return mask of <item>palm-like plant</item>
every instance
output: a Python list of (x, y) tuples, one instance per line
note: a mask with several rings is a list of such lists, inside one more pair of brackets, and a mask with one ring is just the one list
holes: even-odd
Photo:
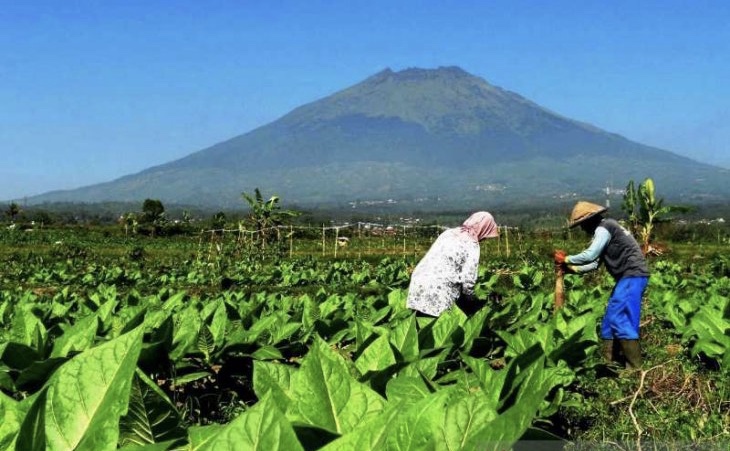
[(275, 236), (279, 236), (278, 226), (284, 224), (285, 220), (299, 215), (299, 212), (282, 209), (279, 204), (280, 199), (276, 194), (265, 201), (258, 187), (252, 196), (244, 192), (241, 194), (249, 205), (250, 211), (248, 218), (251, 223), (255, 228), (256, 234), (262, 241), (264, 245), (268, 242)]
[(17, 203), (13, 202), (11, 203), (10, 203), (5, 211), (5, 215), (9, 218), (11, 222), (14, 222), (16, 218), (21, 212), (21, 210)]
[(640, 243), (642, 250), (645, 254), (650, 250), (655, 224), (664, 220), (664, 216), (672, 212), (685, 211), (686, 208), (678, 206), (667, 206), (663, 205), (663, 199), (656, 197), (655, 186), (653, 179), (647, 177), (636, 190), (633, 179), (628, 183), (622, 206), (623, 209), (628, 216), (628, 220), (633, 233), (638, 234)]

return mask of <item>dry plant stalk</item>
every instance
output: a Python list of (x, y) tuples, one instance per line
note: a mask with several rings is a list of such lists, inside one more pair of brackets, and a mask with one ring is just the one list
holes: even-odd
[(555, 268), (556, 279), (555, 283), (554, 304), (554, 312), (556, 312), (563, 307), (565, 299), (564, 286), (564, 272), (562, 266), (556, 263)]

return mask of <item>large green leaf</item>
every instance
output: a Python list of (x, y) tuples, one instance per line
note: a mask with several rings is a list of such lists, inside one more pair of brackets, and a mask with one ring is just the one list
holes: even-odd
[(384, 445), (390, 425), (402, 414), (401, 405), (398, 403), (389, 404), (387, 408), (381, 413), (360, 424), (350, 432), (332, 441), (320, 449), (320, 451), (349, 451), (372, 450), (386, 449)]
[(172, 344), (173, 348), (170, 354), (170, 359), (176, 361), (197, 346), (197, 342), (202, 321), (197, 310), (193, 307), (189, 307), (179, 313), (176, 318), (173, 335), (173, 339)]
[(39, 354), (43, 354), (42, 349), (45, 343), (47, 333), (46, 329), (40, 320), (33, 312), (32, 306), (26, 304), (16, 310), (10, 333), (9, 341), (26, 345), (36, 350)]
[(284, 357), (280, 350), (273, 346), (268, 345), (257, 348), (254, 352), (249, 355), (256, 360), (277, 360), (284, 359)]
[(210, 362), (210, 358), (211, 354), (215, 351), (216, 346), (214, 337), (208, 326), (205, 323), (201, 324), (197, 339), (197, 350), (203, 354), (206, 362)]
[(59, 367), (69, 359), (64, 357), (62, 358), (50, 358), (45, 360), (33, 362), (30, 366), (22, 370), (15, 380), (15, 384), (18, 389), (28, 391), (34, 391), (38, 389), (46, 383), (50, 377), (51, 374)]
[(399, 353), (401, 358), (406, 361), (411, 361), (417, 359), (419, 354), (418, 335), (416, 324), (416, 319), (415, 314), (409, 316), (404, 320), (397, 323), (392, 329), (390, 336), (390, 341)]
[(228, 319), (225, 302), (221, 300), (216, 302), (217, 305), (210, 321), (209, 328), (214, 338), (215, 348), (220, 349), (224, 344), (226, 337), (226, 330), (228, 323)]
[(476, 376), (481, 388), (482, 396), (486, 398), (491, 409), (496, 409), (499, 404), (500, 395), (506, 379), (508, 375), (508, 371), (504, 370), (495, 370), (484, 360), (466, 356), (461, 357)]
[(423, 399), (402, 410), (402, 413), (391, 422), (386, 432), (385, 449), (404, 450), (428, 450), (443, 449), (443, 440), (439, 430), (444, 418), (447, 402), (452, 390), (442, 390)]
[(286, 412), (290, 403), (291, 391), (291, 379), (296, 369), (290, 366), (283, 364), (260, 361), (255, 360), (253, 363), (254, 367), (253, 372), (253, 387), (256, 395), (259, 399), (263, 398), (266, 394), (271, 393), (273, 401), (282, 412)]
[(61, 366), (53, 375), (44, 389), (43, 396), (39, 396), (31, 409), (34, 413), (29, 413), (22, 427), (21, 436), (34, 436), (30, 448), (44, 447), (51, 450), (116, 450), (119, 433), (119, 419), (127, 410), (131, 381), (141, 347), (143, 328), (138, 328), (109, 342), (83, 352)]
[(424, 349), (433, 348), (447, 347), (455, 344), (460, 346), (463, 342), (463, 336), (457, 336), (457, 332), (464, 333), (460, 326), (466, 322), (467, 317), (459, 308), (453, 308), (448, 310), (438, 317), (431, 325), (431, 327), (423, 329), (423, 332), (430, 332), (425, 337), (421, 338), (422, 346)]
[(422, 358), (413, 362), (401, 370), (399, 374), (407, 376), (422, 376), (427, 378), (430, 380), (437, 376), (438, 370), (438, 365), (441, 364), (449, 353), (449, 349), (443, 349), (437, 354), (430, 357)]
[(218, 424), (211, 424), (213, 425), (201, 426), (193, 426), (187, 429), (188, 437), (188, 447), (184, 449), (191, 451), (196, 451), (207, 447), (208, 442), (214, 439), (221, 430), (226, 426)]
[(239, 416), (207, 439), (203, 445), (194, 449), (201, 451), (246, 450), (277, 451), (275, 450), (290, 451), (303, 450), (291, 425), (268, 394), (249, 410)]
[(542, 402), (550, 390), (555, 384), (554, 380), (543, 372), (545, 360), (544, 355), (536, 360), (531, 359), (526, 368), (521, 369), (519, 376), (519, 387), (515, 388), (516, 394), (512, 393), (514, 402), (507, 410), (489, 422), (482, 424), (477, 432), (471, 435), (467, 440), (464, 449), (496, 450), (510, 449), (515, 442), (524, 434), (531, 424)]
[(78, 351), (82, 351), (92, 346), (97, 332), (99, 320), (97, 315), (93, 314), (80, 319), (72, 326), (66, 329), (62, 335), (55, 340), (50, 357), (65, 357), (71, 352)]
[(376, 332), (374, 324), (370, 321), (357, 318), (354, 327), (356, 348), (357, 352), (361, 352), (373, 341), (379, 336)]
[(382, 411), (385, 400), (373, 390), (353, 378), (342, 358), (331, 349), (321, 338), (317, 337), (304, 359), (300, 368), (292, 377), (292, 404), (289, 412), (294, 420), (338, 434), (343, 434), (352, 430), (357, 424)]
[(527, 329), (520, 329), (513, 333), (505, 331), (498, 331), (495, 333), (507, 343), (507, 348), (505, 351), (505, 356), (516, 356), (524, 353), (533, 346), (537, 344), (548, 352), (553, 343), (552, 336), (556, 326), (549, 324), (538, 323), (533, 328)]
[(131, 444), (120, 448), (120, 451), (166, 451), (176, 449), (174, 450), (180, 449), (176, 447), (179, 442), (176, 440), (170, 440), (170, 441), (141, 445), (135, 444)]
[(0, 450), (11, 450), (19, 430), (24, 413), (20, 412), (19, 403), (13, 399), (0, 392)]
[(450, 403), (446, 409), (443, 416), (443, 421), (440, 427), (441, 439), (445, 442), (447, 450), (467, 450), (466, 443), (473, 436), (486, 424), (493, 420), (498, 416), (491, 400), (486, 397), (482, 392), (477, 392), (466, 396), (460, 396)]
[(129, 404), (127, 414), (120, 419), (120, 445), (125, 446), (134, 444), (143, 445), (163, 442), (184, 437), (184, 431), (181, 426), (181, 418), (175, 407), (164, 392), (148, 377), (138, 369), (133, 379), (131, 389)]
[[(292, 341), (291, 337), (301, 330), (301, 324), (297, 322), (289, 322), (291, 318), (287, 315), (281, 315), (286, 318), (282, 320), (277, 324), (275, 328), (271, 330), (271, 338), (270, 342), (275, 345), (283, 342)], [(342, 333), (350, 332), (346, 328)]]
[(39, 451), (48, 449), (45, 428), (46, 424), (45, 420), (46, 412), (47, 387), (38, 392), (31, 398), (27, 399), (20, 403), (21, 405), (25, 403), (27, 410), (17, 437), (16, 449), (26, 451)]
[(409, 405), (418, 401), (430, 395), (432, 391), (421, 376), (408, 376), (400, 375), (388, 381), (386, 388), (386, 395), (389, 405), (395, 402), (398, 402), (404, 405)]
[(370, 372), (374, 372), (381, 371), (390, 366), (396, 364), (396, 359), (393, 353), (388, 337), (385, 335), (379, 337), (370, 344), (357, 359), (355, 364), (360, 373), (364, 375)]
[(103, 328), (105, 329), (111, 326), (111, 320), (113, 317), (113, 312), (119, 302), (114, 298), (107, 301), (98, 308), (96, 314)]
[(406, 309), (407, 290), (403, 289), (396, 289), (389, 292), (388, 297), (388, 305), (393, 308), (393, 314), (398, 312)]
[(172, 295), (167, 298), (162, 306), (162, 309), (169, 312), (173, 312), (185, 305), (185, 299), (187, 296), (187, 292), (183, 290)]
[(484, 307), (478, 311), (467, 319), (463, 325), (464, 333), (464, 343), (462, 348), (465, 353), (469, 353), (472, 348), (475, 339), (479, 337), (486, 324), (486, 319), (490, 313), (490, 308)]

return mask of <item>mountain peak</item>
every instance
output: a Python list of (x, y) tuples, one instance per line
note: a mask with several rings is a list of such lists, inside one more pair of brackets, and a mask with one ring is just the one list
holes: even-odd
[(653, 177), (659, 185), (675, 188), (675, 192), (717, 197), (728, 195), (727, 174), (658, 149), (648, 147), (558, 115), (517, 94), (493, 85), (455, 65), (432, 69), (412, 68), (395, 71), (387, 68), (350, 87), (300, 107), (276, 121), (186, 157), (103, 185), (38, 198), (42, 200), (107, 201), (151, 198), (191, 204), (240, 202), (240, 192), (260, 188), (296, 202), (343, 202), (355, 199), (450, 197), (452, 201), (481, 203), (488, 201), (547, 198), (569, 192), (595, 195), (605, 174), (625, 180)]
[(383, 70), (366, 79), (364, 83), (371, 82), (381, 82), (386, 80), (401, 81), (418, 81), (438, 79), (470, 79), (484, 81), (457, 66), (440, 66), (434, 69), (430, 69), (414, 67), (407, 68), (399, 71), (393, 71), (390, 67)]
[(413, 67), (409, 68), (393, 73), (396, 78), (413, 79), (419, 79), (417, 78), (425, 79), (443, 77), (463, 77), (474, 78), (474, 76), (457, 66), (440, 66), (435, 69), (428, 69)]
[(412, 67), (397, 71), (387, 68), (369, 77), (362, 82), (298, 109), (285, 119), (293, 123), (319, 123), (345, 117), (395, 118), (436, 133), (473, 135), (481, 133), (497, 124), (508, 123), (510, 127), (520, 127), (525, 120), (531, 119), (540, 108), (521, 97), (497, 87), (457, 66), (443, 66), (433, 69), (428, 69)]

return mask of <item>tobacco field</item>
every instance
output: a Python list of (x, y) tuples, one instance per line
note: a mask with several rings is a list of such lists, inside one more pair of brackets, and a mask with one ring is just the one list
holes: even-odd
[(565, 276), (566, 307), (553, 310), (553, 245), (578, 249), (584, 241), (551, 243), (528, 237), (508, 255), (483, 246), (477, 294), (483, 303), (453, 309), (437, 319), (417, 317), (404, 306), (410, 272), (418, 260), (418, 251), (324, 256), (312, 253), (252, 256), (250, 250), (228, 246), (213, 252), (197, 238), (105, 238), (76, 231), (49, 231), (0, 233), (0, 449), (39, 450), (243, 450), (469, 450), (518, 448), (533, 440), (567, 449), (637, 449), (661, 442), (669, 448), (727, 449), (730, 433), (730, 253), (726, 245), (701, 254), (673, 252), (650, 259), (652, 274), (642, 310), (643, 372), (631, 375), (607, 367), (599, 356), (597, 331), (613, 281), (603, 270), (589, 276)]

